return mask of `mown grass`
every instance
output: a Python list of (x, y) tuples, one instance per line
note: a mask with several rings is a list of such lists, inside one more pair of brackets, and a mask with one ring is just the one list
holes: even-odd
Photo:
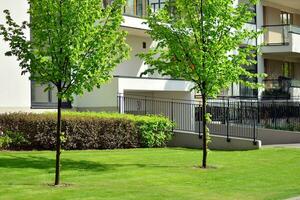
[(55, 152), (0, 152), (0, 200), (20, 199), (25, 200), (29, 199), (40, 200), (70, 199), (74, 200), (79, 199), (90, 200), (94, 199), (117, 200), (189, 200), (206, 199), (226, 200), (239, 199), (243, 200), (282, 199), (300, 195), (300, 149), (276, 148), (271, 148), (254, 151), (229, 152), (215, 151), (210, 152), (209, 159), (210, 169), (204, 170), (197, 167), (201, 161), (201, 151), (188, 149), (142, 149), (95, 151), (67, 151), (62, 153), (62, 182), (64, 187), (52, 187), (54, 176)]

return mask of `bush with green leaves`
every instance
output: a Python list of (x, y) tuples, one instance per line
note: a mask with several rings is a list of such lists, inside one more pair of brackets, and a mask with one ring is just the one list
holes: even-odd
[(11, 138), (8, 137), (10, 136), (5, 135), (1, 135), (0, 138), (0, 149), (8, 149), (10, 145), (11, 141), (12, 143)]
[[(63, 112), (62, 129), (64, 141), (62, 147), (67, 150), (96, 149), (134, 148), (145, 147), (164, 147), (172, 137), (172, 131), (174, 124), (166, 118), (161, 116), (138, 116), (114, 113), (77, 112)], [(56, 113), (50, 113), (37, 114), (29, 113), (10, 113), (10, 114), (0, 114), (0, 125), (2, 129), (13, 141), (14, 145), (10, 145), (9, 149), (28, 149), (47, 150), (55, 148), (56, 118)]]
[(8, 130), (4, 132), (0, 135), (0, 149), (9, 149), (18, 150), (22, 149), (29, 144), (31, 143), (26, 139), (25, 138), (22, 133), (11, 131)]

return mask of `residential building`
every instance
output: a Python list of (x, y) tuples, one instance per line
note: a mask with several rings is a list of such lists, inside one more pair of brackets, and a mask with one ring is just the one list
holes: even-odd
[[(142, 60), (136, 56), (137, 53), (145, 52), (155, 44), (146, 31), (149, 29), (142, 18), (146, 13), (146, 7), (149, 5), (155, 12), (164, 6), (164, 0), (127, 0), (127, 4), (124, 9), (124, 21), (122, 24), (122, 29), (128, 31), (127, 42), (132, 48), (130, 59), (118, 65), (113, 73), (114, 77), (111, 82), (105, 85), (100, 89), (96, 89), (92, 92), (86, 93), (82, 96), (76, 96), (71, 106), (73, 109), (80, 110), (111, 111), (117, 111), (118, 101), (118, 95), (125, 96), (143, 96), (163, 98), (193, 100), (194, 94), (189, 90), (193, 87), (191, 82), (170, 79), (157, 74), (140, 77), (141, 73), (149, 67)], [(262, 55), (257, 56), (258, 64), (246, 68), (252, 72), (266, 73), (270, 76), (265, 80), (252, 80), (266, 83), (266, 91), (277, 92), (285, 92), (292, 96), (296, 96), (300, 95), (300, 90), (298, 86), (300, 81), (300, 45), (300, 1), (290, 0), (263, 0), (252, 10), (258, 14), (247, 26), (254, 29), (260, 30), (264, 28), (267, 31), (254, 44), (264, 44), (262, 48)], [(45, 109), (53, 109), (56, 105), (55, 91), (44, 92), (44, 87), (36, 84), (29, 80), (29, 74), (22, 76), (16, 58), (4, 56), (4, 53), (9, 49), (8, 45), (0, 37), (0, 112), (13, 111), (38, 111)], [(25, 20), (30, 20), (27, 12), (28, 6), (26, 0), (12, 0), (8, 1), (0, 1), (0, 23), (4, 23), (4, 17), (2, 10), (9, 9), (13, 17), (20, 23)], [(243, 86), (234, 84), (227, 94), (234, 96), (251, 96), (263, 97), (266, 92), (254, 90)], [(243, 2), (246, 0), (236, 0), (236, 2)], [(29, 37), (30, 31), (25, 34)]]
[[(157, 74), (140, 77), (141, 73), (149, 67), (140, 59), (136, 55), (141, 52), (145, 52), (153, 45), (153, 41), (147, 33), (148, 27), (143, 23), (144, 21), (141, 17), (145, 15), (147, 4), (151, 5), (154, 11), (162, 7), (165, 3), (161, 0), (128, 0), (127, 4), (124, 9), (124, 21), (122, 24), (122, 29), (128, 31), (127, 42), (131, 46), (130, 59), (118, 65), (113, 73), (114, 77), (110, 82), (99, 89), (96, 89), (92, 92), (86, 93), (82, 96), (76, 96), (72, 104), (72, 108), (78, 110), (109, 111), (118, 111), (117, 107), (118, 95), (125, 96), (130, 95), (166, 98), (183, 99), (193, 99), (194, 95), (191, 91), (192, 83), (180, 80), (174, 80), (162, 77)], [(45, 87), (34, 83), (29, 80), (29, 74), (21, 77), (21, 71), (16, 58), (3, 56), (8, 49), (8, 45), (0, 38), (0, 80), (1, 84), (0, 89), (0, 112), (13, 111), (38, 111), (46, 109), (54, 109), (56, 105), (56, 100), (55, 91), (44, 92)], [(11, 0), (9, 1), (0, 1), (0, 10), (9, 9), (14, 19), (20, 23), (25, 20), (29, 19), (27, 12), (28, 6), (26, 0)], [(0, 23), (4, 23), (4, 16), (1, 11), (0, 18)], [(27, 36), (30, 34), (28, 29)]]
[(263, 37), (264, 45), (262, 48), (262, 55), (263, 63), (260, 67), (268, 76), (265, 81), (266, 89), (265, 89), (269, 96), (275, 95), (276, 96), (285, 96), (288, 98), (295, 98), (300, 97), (300, 23), (300, 1), (290, 0), (263, 0), (260, 9), (260, 13), (262, 13), (259, 26), (265, 28), (264, 39)]

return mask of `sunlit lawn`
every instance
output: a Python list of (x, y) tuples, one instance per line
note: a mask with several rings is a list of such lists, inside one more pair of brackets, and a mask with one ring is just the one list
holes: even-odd
[(209, 163), (212, 167), (207, 170), (200, 169), (194, 166), (201, 164), (201, 150), (179, 149), (146, 149), (99, 151), (80, 151), (62, 152), (62, 182), (65, 186), (56, 188), (52, 186), (54, 175), (54, 152), (0, 152), (0, 200), (17, 199), (24, 200), (29, 199), (42, 200), (69, 199), (73, 200), (78, 199), (88, 200), (93, 199), (118, 200), (156, 200), (160, 199), (179, 200), (214, 199), (218, 200), (231, 199), (237, 199), (241, 200), (250, 199), (256, 200), (263, 199), (282, 199), (300, 195), (300, 149), (269, 148), (264, 150), (233, 152), (212, 151), (209, 155)]

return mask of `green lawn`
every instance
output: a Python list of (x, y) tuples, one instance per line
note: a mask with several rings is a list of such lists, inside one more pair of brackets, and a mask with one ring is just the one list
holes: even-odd
[(218, 200), (233, 199), (245, 200), (250, 199), (256, 200), (263, 199), (282, 199), (300, 195), (300, 149), (270, 148), (256, 151), (225, 152), (219, 151), (212, 151), (209, 155), (209, 164), (214, 166), (208, 170), (193, 167), (201, 162), (201, 151), (186, 149), (146, 149), (102, 151), (82, 151), (62, 152), (62, 181), (69, 186), (57, 188), (50, 186), (54, 178), (54, 152), (0, 152), (0, 200), (19, 199), (25, 200), (29, 199), (42, 200), (69, 199), (73, 200), (80, 199), (89, 200), (94, 199), (117, 200), (155, 200), (160, 199), (179, 200), (214, 199)]

